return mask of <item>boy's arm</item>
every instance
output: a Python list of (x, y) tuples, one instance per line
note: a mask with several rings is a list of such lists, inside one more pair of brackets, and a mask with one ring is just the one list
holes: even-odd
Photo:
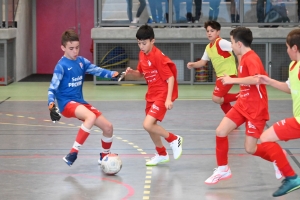
[(198, 68), (202, 67), (206, 65), (208, 61), (206, 60), (200, 60), (196, 62), (188, 62), (187, 64), (187, 68), (190, 69), (194, 68)]
[(228, 84), (239, 84), (250, 85), (254, 85), (259, 84), (259, 78), (256, 76), (250, 76), (242, 78), (232, 78), (229, 76), (225, 74), (223, 74), (225, 75), (219, 78), (217, 79), (222, 81), (221, 82), (225, 85)]
[(139, 70), (133, 70), (133, 69), (129, 67), (127, 68), (125, 73), (127, 74), (131, 74), (139, 78), (143, 77), (143, 76), (142, 72), (141, 74)]
[(168, 84), (168, 88), (167, 97), (165, 103), (166, 108), (169, 110), (171, 110), (173, 107), (172, 97), (174, 85), (175, 80), (174, 76), (172, 76), (167, 80)]
[(269, 85), (277, 89), (289, 94), (291, 93), (290, 88), (290, 83), (288, 79), (286, 82), (281, 82), (264, 75), (257, 75), (257, 76), (259, 79), (259, 83)]
[(52, 103), (56, 102), (55, 101), (55, 93), (59, 86), (60, 82), (62, 79), (64, 72), (63, 67), (60, 65), (56, 65), (55, 69), (54, 70), (53, 76), (51, 80), (50, 85), (48, 89), (48, 106)]
[(84, 65), (86, 68), (86, 73), (91, 74), (95, 76), (101, 77), (104, 78), (109, 78), (116, 77), (119, 73), (117, 71), (113, 71), (109, 70), (99, 67), (94, 64), (93, 64), (88, 60), (85, 58), (83, 58)]
[(201, 60), (195, 62), (191, 62), (187, 63), (187, 68), (190, 69), (195, 68), (199, 68), (205, 66), (206, 66), (207, 62), (210, 60), (206, 52), (207, 51), (205, 51), (201, 59)]
[(56, 65), (50, 85), (48, 91), (48, 108), (50, 112), (50, 116), (53, 123), (60, 120), (61, 116), (61, 115), (58, 108), (57, 107), (54, 102), (55, 102), (55, 94), (59, 86), (63, 76), (64, 72), (63, 67), (60, 65)]

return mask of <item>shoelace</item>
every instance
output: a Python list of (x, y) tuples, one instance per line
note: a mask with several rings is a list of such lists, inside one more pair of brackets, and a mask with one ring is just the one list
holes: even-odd
[(151, 160), (152, 160), (159, 156), (156, 152), (155, 154), (156, 155), (152, 157)]
[(281, 183), (283, 184), (278, 188), (282, 188), (290, 181), (286, 179), (285, 179), (284, 180), (283, 179)]

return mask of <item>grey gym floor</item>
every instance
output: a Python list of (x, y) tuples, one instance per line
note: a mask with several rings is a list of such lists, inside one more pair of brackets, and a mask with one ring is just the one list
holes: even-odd
[[(117, 175), (108, 176), (103, 173), (97, 163), (100, 151), (100, 141), (101, 131), (94, 127), (89, 137), (81, 149), (78, 158), (72, 167), (67, 166), (61, 158), (68, 153), (74, 142), (78, 128), (81, 124), (80, 120), (63, 118), (59, 123), (53, 124), (50, 120), (47, 108), (47, 89), (50, 83), (31, 83), (17, 82), (0, 88), (0, 199), (9, 200), (91, 200), (108, 199), (115, 200), (124, 199), (141, 200), (145, 199), (158, 200), (263, 200), (273, 199), (288, 200), (300, 199), (300, 190), (291, 193), (278, 198), (273, 198), (272, 193), (279, 187), (281, 180), (276, 180), (272, 163), (247, 154), (244, 150), (244, 126), (240, 127), (229, 135), (230, 148), (229, 153), (229, 163), (233, 175), (231, 179), (222, 181), (215, 185), (209, 186), (203, 183), (212, 173), (216, 166), (215, 151), (215, 130), (224, 115), (218, 105), (209, 100), (214, 85), (183, 85), (179, 87), (179, 98), (174, 104), (174, 108), (168, 112), (161, 125), (169, 131), (183, 136), (183, 153), (179, 160), (174, 160), (169, 145), (164, 141), (170, 156), (170, 162), (153, 167), (146, 167), (145, 162), (155, 154), (154, 146), (148, 134), (143, 128), (144, 111), (146, 86), (107, 86), (95, 85), (91, 82), (86, 82), (84, 86), (85, 99), (101, 111), (107, 119), (113, 123), (115, 136), (112, 148), (112, 153), (118, 153), (123, 163), (123, 168)], [(269, 108), (271, 117), (268, 126), (281, 119), (292, 116), (292, 102), (289, 96), (268, 87), (269, 95)], [(279, 143), (288, 151), (289, 160), (296, 172), (300, 172), (300, 157), (299, 140)], [(236, 86), (233, 90), (238, 91)]]

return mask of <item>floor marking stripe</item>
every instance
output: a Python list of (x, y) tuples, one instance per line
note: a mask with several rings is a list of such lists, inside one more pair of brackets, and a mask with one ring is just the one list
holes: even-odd
[(4, 103), (5, 101), (11, 98), (12, 97), (9, 97), (4, 100), (0, 102), (0, 104)]
[(288, 154), (296, 164), (298, 167), (299, 169), (300, 167), (300, 162), (296, 159), (294, 155), (289, 149), (285, 149)]
[[(141, 154), (138, 155), (146, 155), (147, 153), (137, 145), (132, 142), (122, 138), (123, 137), (120, 137), (116, 135), (114, 135), (115, 138), (125, 143), (126, 143), (136, 150)], [(145, 180), (144, 189), (149, 189), (151, 186), (151, 176), (148, 175), (151, 174), (152, 174), (152, 168), (147, 167), (146, 170), (146, 175)], [(150, 196), (150, 191), (148, 190), (144, 190), (145, 197), (144, 195), (143, 198), (144, 199), (145, 199), (149, 200), (150, 199), (149, 194)], [(146, 156), (146, 157), (144, 156), (145, 159), (149, 157)]]

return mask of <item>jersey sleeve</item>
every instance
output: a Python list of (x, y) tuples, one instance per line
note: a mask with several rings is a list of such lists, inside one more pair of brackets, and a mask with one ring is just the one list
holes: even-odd
[(163, 55), (159, 60), (159, 63), (157, 63), (157, 69), (159, 73), (159, 74), (163, 80), (166, 80), (173, 76), (176, 78), (176, 75), (171, 71), (170, 67), (173, 63), (174, 67), (176, 65), (167, 57)]
[(222, 49), (220, 50), (227, 51), (231, 52), (232, 51), (231, 42), (228, 41), (224, 39), (221, 39), (219, 42), (219, 47)]
[(210, 59), (206, 51), (206, 49), (201, 59), (202, 60), (210, 61)]
[(261, 60), (255, 59), (248, 59), (247, 61), (247, 65), (248, 71), (250, 76), (258, 75), (258, 74), (262, 75), (266, 75), (268, 74), (264, 71), (264, 67), (260, 61)]
[(63, 67), (59, 64), (57, 64), (54, 70), (53, 76), (48, 90), (48, 105), (53, 102), (55, 101), (55, 94), (59, 86), (60, 82), (62, 79), (64, 72), (64, 71)]
[(141, 73), (143, 73), (140, 61), (139, 61), (137, 66), (137, 70)]
[(104, 78), (112, 78), (113, 74), (117, 71), (113, 71), (109, 70), (99, 67), (94, 64), (93, 64), (88, 60), (84, 58), (83, 57), (84, 62), (85, 70), (86, 68), (86, 73), (91, 74), (95, 76), (96, 76)]

